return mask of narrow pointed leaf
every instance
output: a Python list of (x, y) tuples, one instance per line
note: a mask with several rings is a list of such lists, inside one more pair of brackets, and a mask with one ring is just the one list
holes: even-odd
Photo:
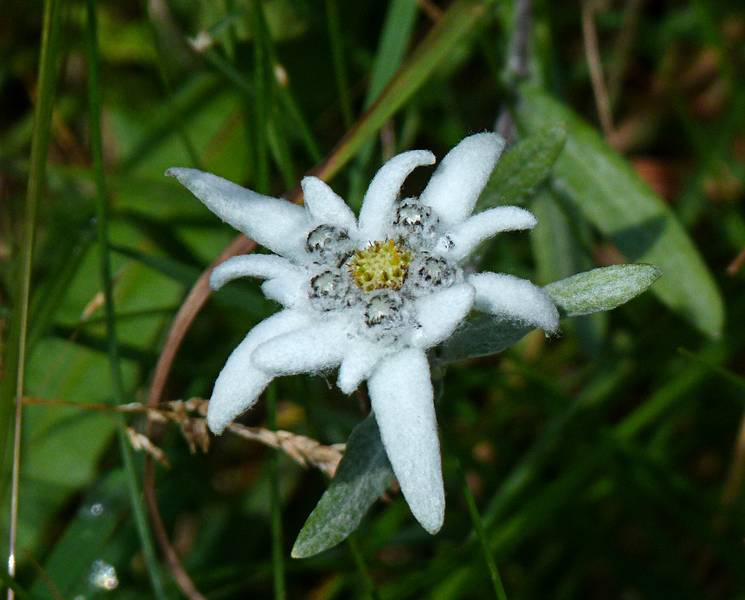
[(442, 364), (449, 363), (476, 357), (487, 356), (501, 352), (508, 348), (524, 337), (534, 327), (499, 319), (490, 315), (478, 314), (467, 321), (443, 345), (437, 357), (437, 361)]
[(348, 441), (345, 453), (333, 480), (302, 528), (292, 549), (292, 557), (297, 558), (305, 558), (317, 554), (338, 544), (348, 537), (355, 530), (370, 507), (385, 491), (392, 479), (393, 475), (379, 433), (377, 423), (371, 414), (353, 430)]
[(624, 264), (600, 268), (577, 274), (549, 285), (545, 288), (559, 309), (562, 316), (576, 316), (611, 310), (640, 294), (652, 285), (662, 274), (655, 266), (642, 264)]
[(607, 146), (595, 130), (564, 106), (540, 90), (526, 87), (522, 91), (522, 99), (517, 112), (519, 126), (529, 133), (540, 131), (550, 125), (562, 124), (566, 127), (567, 137), (564, 149), (554, 165), (552, 183), (585, 217), (614, 242), (629, 260), (656, 264), (667, 276), (652, 289), (662, 302), (687, 319), (701, 331), (712, 336), (719, 336), (723, 325), (724, 313), (722, 298), (711, 274), (693, 243), (672, 212), (635, 173), (624, 159)]
[(537, 131), (507, 150), (498, 162), (478, 202), (478, 211), (500, 205), (518, 203), (548, 178), (554, 165), (564, 146), (566, 138), (566, 132), (560, 125), (551, 125)]
[[(575, 275), (549, 285), (544, 288), (559, 309), (562, 316), (576, 316), (611, 310), (635, 297), (647, 289), (662, 274), (655, 266), (640, 264), (629, 264), (600, 268)], [(444, 364), (477, 357), (487, 356), (504, 351), (521, 339), (533, 329), (520, 324), (497, 319), (488, 315), (478, 314), (467, 321), (441, 348), (437, 357), (438, 362)]]
[(312, 173), (322, 179), (327, 180), (341, 168), (399, 109), (428, 79), (431, 74), (473, 30), (484, 16), (487, 7), (482, 3), (472, 0), (455, 0), (443, 14), (441, 18), (385, 87), (366, 113), (358, 122), (340, 141), (331, 156), (315, 169)]
[[(580, 272), (591, 269), (594, 265), (588, 251), (589, 245), (590, 226), (582, 216), (575, 213), (569, 214), (565, 207), (546, 185), (542, 187), (531, 200), (529, 208), (538, 221), (538, 226), (530, 231), (531, 244), (536, 265), (536, 283), (544, 285), (555, 282)], [(608, 323), (607, 315), (599, 313), (564, 322), (561, 327), (565, 334), (576, 335), (583, 350), (591, 357), (596, 357), (603, 345)]]

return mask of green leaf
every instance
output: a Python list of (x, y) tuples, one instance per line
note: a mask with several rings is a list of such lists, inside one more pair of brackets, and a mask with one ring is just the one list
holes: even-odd
[[(115, 470), (110, 473), (91, 490), (78, 508), (77, 513), (69, 516), (64, 531), (56, 541), (43, 565), (44, 573), (66, 599), (83, 595), (89, 590), (91, 567), (98, 558), (110, 561), (116, 555), (131, 551), (131, 541), (121, 530), (122, 520), (129, 514), (129, 505), (125, 477), (122, 470)], [(55, 597), (47, 590), (47, 581), (39, 576), (31, 589), (34, 598), (51, 598)]]
[(566, 144), (553, 169), (552, 184), (590, 221), (612, 240), (629, 260), (655, 264), (668, 275), (654, 288), (654, 292), (666, 305), (686, 318), (703, 332), (718, 337), (723, 326), (724, 310), (721, 296), (712, 276), (694, 245), (671, 211), (648, 187), (622, 158), (605, 144), (595, 130), (564, 106), (540, 90), (526, 87), (522, 91), (522, 100), (516, 113), (520, 127), (529, 133), (541, 131), (549, 125), (564, 124), (567, 132)]
[[(600, 268), (578, 274), (554, 283), (544, 288), (556, 304), (563, 316), (579, 316), (613, 309), (643, 292), (662, 274), (658, 269), (652, 265), (630, 264)], [(471, 358), (491, 355), (505, 351), (534, 328), (485, 314), (478, 314), (467, 320), (441, 348), (436, 359), (441, 365)]]
[(577, 274), (549, 285), (544, 288), (558, 307), (563, 316), (576, 316), (611, 310), (640, 294), (652, 285), (662, 274), (655, 266), (642, 264), (624, 264), (600, 268)]
[(444, 364), (477, 357), (490, 355), (506, 350), (534, 328), (484, 314), (478, 314), (470, 319), (454, 333), (442, 347), (437, 357), (437, 362)]
[(292, 557), (297, 558), (304, 558), (312, 556), (339, 544), (355, 530), (370, 507), (385, 491), (393, 477), (390, 465), (379, 435), (378, 427), (373, 415), (369, 416), (354, 428), (348, 440), (345, 453), (333, 480), (302, 528), (292, 549)]
[(478, 206), (480, 210), (503, 204), (512, 204), (520, 201), (548, 178), (554, 165), (564, 146), (566, 139), (566, 132), (561, 126), (551, 125), (537, 131), (508, 150), (499, 160), (485, 188), (480, 197)]
[[(531, 201), (530, 209), (538, 220), (538, 225), (530, 233), (531, 244), (536, 264), (536, 282), (542, 286), (594, 267), (587, 249), (591, 246), (587, 242), (590, 226), (580, 214), (567, 214), (566, 207), (560, 204), (556, 196), (544, 184)], [(570, 336), (576, 336), (582, 349), (591, 357), (597, 356), (604, 343), (605, 334), (607, 329), (607, 315), (599, 313), (569, 321), (562, 326)]]

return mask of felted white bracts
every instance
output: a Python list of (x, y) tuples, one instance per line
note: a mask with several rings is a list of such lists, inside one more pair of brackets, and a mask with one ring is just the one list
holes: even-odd
[(252, 192), (214, 175), (187, 168), (172, 168), (167, 171), (223, 220), (276, 254), (232, 257), (213, 271), (210, 282), (215, 290), (234, 278), (248, 276), (265, 280), (261, 287), (266, 296), (283, 305), (283, 310), (255, 326), (229, 358), (215, 384), (208, 411), (208, 425), (216, 435), (253, 404), (274, 377), (305, 372), (315, 373), (339, 367), (337, 386), (349, 395), (366, 379), (373, 409), (388, 456), (413, 515), (428, 532), (434, 534), (442, 527), (445, 505), (437, 427), (426, 350), (445, 341), (473, 309), (555, 333), (559, 322), (558, 311), (546, 293), (528, 281), (504, 274), (484, 273), (465, 276), (460, 265), (481, 243), (499, 232), (530, 229), (537, 223), (532, 213), (518, 207), (499, 207), (470, 216), (505, 143), (492, 132), (468, 136), (447, 154), (419, 198), (399, 199), (400, 186), (415, 168), (435, 163), (432, 152), (417, 150), (397, 155), (382, 166), (368, 187), (358, 220), (341, 197), (315, 176), (302, 179), (306, 207)]

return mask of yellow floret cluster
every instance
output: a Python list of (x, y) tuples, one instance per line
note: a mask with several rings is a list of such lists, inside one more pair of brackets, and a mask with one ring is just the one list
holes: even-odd
[(377, 241), (365, 248), (356, 252), (351, 259), (348, 266), (350, 274), (358, 287), (367, 292), (385, 288), (399, 290), (405, 281), (408, 268), (412, 259), (411, 253), (397, 245), (392, 239), (383, 242)]

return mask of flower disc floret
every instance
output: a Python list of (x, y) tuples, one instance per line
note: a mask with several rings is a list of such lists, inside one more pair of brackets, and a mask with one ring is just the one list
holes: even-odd
[(356, 285), (365, 292), (370, 292), (381, 289), (389, 289), (398, 290), (403, 286), (412, 257), (410, 252), (396, 243), (392, 239), (384, 242), (375, 241), (367, 247), (354, 253), (348, 264), (348, 269), (351, 276)]
[(310, 283), (310, 292), (309, 296), (313, 306), (322, 311), (328, 311), (336, 309), (346, 304), (349, 290), (348, 280), (340, 272), (327, 269), (311, 278)]
[(324, 261), (331, 259), (348, 256), (352, 246), (347, 231), (341, 228), (335, 226), (323, 224), (310, 231), (306, 240), (306, 251)]
[(444, 258), (429, 254), (423, 253), (415, 259), (409, 269), (410, 273), (407, 287), (416, 294), (422, 291), (429, 292), (439, 288), (449, 287), (455, 283), (458, 278), (459, 269)]
[(424, 205), (415, 198), (406, 198), (399, 201), (392, 227), (392, 231), (398, 236), (404, 239), (424, 241), (428, 240), (435, 234), (437, 226), (437, 220), (436, 216), (432, 214), (432, 209)]
[(364, 313), (366, 325), (371, 328), (385, 329), (389, 329), (398, 325), (402, 322), (403, 318), (402, 312), (403, 302), (399, 294), (395, 292), (386, 290), (382, 290), (368, 296), (366, 300)]

